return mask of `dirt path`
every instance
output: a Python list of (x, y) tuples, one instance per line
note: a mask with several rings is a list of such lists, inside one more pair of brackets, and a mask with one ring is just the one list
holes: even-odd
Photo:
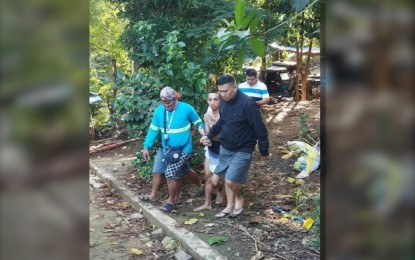
[[(201, 214), (193, 212), (194, 208), (203, 204), (204, 197), (198, 194), (199, 189), (185, 182), (182, 193), (180, 206), (171, 216), (184, 225), (185, 221), (195, 217), (198, 221), (194, 224), (185, 226), (207, 242), (214, 236), (226, 236), (229, 241), (212, 245), (216, 250), (230, 259), (249, 259), (257, 253), (256, 246), (267, 259), (319, 259), (319, 241), (315, 241), (318, 246), (310, 246), (309, 242), (319, 237), (319, 215), (313, 215), (317, 210), (318, 202), (313, 202), (320, 192), (320, 178), (318, 170), (305, 179), (302, 185), (288, 182), (288, 178), (294, 178), (298, 173), (293, 170), (292, 166), (296, 158), (282, 159), (277, 147), (286, 146), (287, 141), (298, 140), (299, 132), (301, 126), (299, 118), (302, 113), (308, 113), (307, 125), (309, 140), (318, 140), (320, 119), (320, 100), (315, 100), (296, 103), (288, 100), (281, 103), (265, 107), (262, 111), (263, 118), (266, 122), (269, 133), (271, 160), (265, 163), (258, 161), (259, 155), (256, 153), (250, 170), (249, 183), (244, 187), (245, 207), (243, 216), (237, 219), (226, 219), (218, 220), (213, 217), (223, 208), (215, 205), (212, 211), (205, 211)], [(131, 166), (131, 160), (142, 146), (138, 142), (97, 155), (102, 165), (112, 172), (120, 180), (138, 194), (150, 192), (150, 185), (141, 179), (137, 178), (136, 171)], [(271, 211), (269, 206), (278, 206), (303, 218), (312, 217), (316, 224), (309, 230), (305, 229), (299, 222), (293, 220), (283, 221), (282, 216)], [(159, 205), (166, 198), (167, 190), (165, 185), (161, 188)]]
[[(128, 203), (124, 201), (96, 176), (90, 173), (90, 259), (154, 259), (173, 259), (176, 252), (182, 250), (177, 248), (177, 244), (172, 245), (174, 241), (169, 245), (162, 243), (166, 236), (163, 232), (152, 225), (138, 212), (132, 209)], [(132, 248), (136, 250), (135, 254), (130, 251)]]

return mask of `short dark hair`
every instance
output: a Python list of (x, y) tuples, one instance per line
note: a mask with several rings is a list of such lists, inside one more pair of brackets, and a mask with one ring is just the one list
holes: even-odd
[(236, 82), (234, 77), (232, 76), (234, 75), (228, 74), (223, 74), (218, 80), (218, 85), (224, 85), (230, 83), (235, 84)]
[(215, 89), (211, 90), (208, 94), (208, 95), (211, 94), (219, 94), (218, 89)]
[(245, 72), (248, 77), (253, 76), (257, 77), (257, 71), (254, 69), (247, 69), (246, 72)]

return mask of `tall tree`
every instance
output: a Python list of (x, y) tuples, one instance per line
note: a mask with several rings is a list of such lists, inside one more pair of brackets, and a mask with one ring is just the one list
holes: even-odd
[[(319, 36), (320, 16), (320, 5), (315, 0), (304, 9), (300, 11), (296, 11), (292, 14), (291, 21), (287, 25), (288, 30), (283, 35), (282, 42), (287, 44), (296, 46), (296, 53), (297, 63), (295, 79), (296, 94), (295, 99), (300, 100), (300, 91), (301, 93), (301, 100), (307, 100), (307, 80), (309, 72), (310, 59), (312, 48), (314, 44), (319, 45), (316, 38)], [(306, 61), (303, 63), (303, 57), (306, 52), (304, 47), (308, 45), (308, 50), (306, 56)], [(301, 92), (300, 89), (300, 82), (301, 84)]]
[[(212, 39), (215, 29), (219, 28), (219, 24), (222, 23), (222, 19), (232, 16), (233, 5), (231, 1), (217, 0), (207, 0), (203, 1), (187, 0), (165, 0), (161, 1), (147, 0), (111, 0), (119, 6), (121, 17), (127, 18), (129, 22), (122, 35), (122, 42), (129, 51), (131, 57), (141, 69), (147, 69), (154, 65), (154, 62), (161, 51), (162, 42), (156, 40), (163, 39), (167, 32), (177, 31), (181, 42), (185, 44), (183, 55), (190, 61), (202, 65), (208, 75), (211, 73), (216, 74), (221, 72), (224, 62), (228, 58), (213, 51), (216, 47), (213, 43)], [(151, 32), (144, 37), (140, 33), (143, 28), (143, 21), (151, 27)]]
[(114, 102), (118, 91), (120, 79), (123, 75), (122, 71), (127, 71), (129, 64), (128, 53), (121, 44), (119, 39), (126, 25), (125, 21), (117, 16), (118, 12), (114, 5), (104, 0), (90, 0), (90, 86), (90, 90), (98, 92), (103, 96), (103, 99), (107, 105), (110, 114), (110, 118), (114, 120), (115, 116)]
[[(298, 87), (300, 78), (307, 78), (303, 75), (308, 71), (302, 69), (302, 50), (305, 42), (311, 43), (309, 39), (316, 36), (315, 32), (319, 27), (319, 14), (317, 0), (311, 3), (307, 0), (277, 1), (250, 1), (251, 4), (247, 7), (246, 0), (237, 0), (235, 6), (235, 11), (234, 20), (227, 22), (227, 26), (218, 30), (216, 37), (216, 43), (219, 44), (219, 51), (238, 50), (239, 54), (237, 66), (240, 69), (246, 55), (250, 55), (251, 52), (262, 58), (261, 73), (260, 77), (263, 79), (265, 70), (266, 60), (266, 46), (271, 42), (278, 40), (284, 44), (294, 44), (298, 47), (297, 56), (296, 93), (299, 93)], [(305, 99), (305, 91), (303, 97)], [(309, 64), (309, 58), (307, 63)]]

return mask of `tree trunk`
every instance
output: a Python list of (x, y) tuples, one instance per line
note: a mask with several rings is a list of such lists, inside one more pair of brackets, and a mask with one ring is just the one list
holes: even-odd
[[(303, 48), (304, 38), (303, 36), (299, 36), (302, 38), (300, 39), (297, 38), (296, 45), (296, 58), (297, 63), (296, 67), (295, 84), (295, 88), (296, 92), (295, 99), (296, 101), (300, 100), (300, 88), (299, 83), (300, 85), (300, 79), (302, 75), (302, 58)], [(301, 94), (301, 98), (302, 97), (306, 94), (302, 92)]]
[(131, 62), (131, 71), (133, 75), (137, 70), (137, 66), (135, 61), (133, 59)]
[(117, 66), (116, 59), (114, 58), (112, 59), (113, 73), (112, 77), (113, 83), (113, 94), (110, 109), (110, 118), (113, 120), (115, 129), (118, 129), (118, 125), (115, 116), (116, 112), (114, 108), (114, 103), (116, 98), (118, 86), (117, 88)]
[[(298, 101), (300, 97), (300, 90), (299, 86), (300, 82), (300, 79), (302, 75), (302, 59), (304, 40), (304, 29), (301, 28), (304, 28), (304, 13), (302, 13), (301, 17), (300, 34), (299, 39), (297, 36), (296, 47), (296, 60), (297, 62), (295, 80), (295, 89), (296, 91), (295, 100)], [(301, 93), (302, 98), (305, 94), (306, 93)]]
[(294, 87), (295, 85), (295, 95), (294, 99), (297, 100), (299, 100), (299, 71), (301, 64), (300, 66), (299, 59), (299, 55), (300, 57), (299, 50), (299, 40), (297, 37), (296, 42), (296, 67), (295, 82)]
[(313, 38), (311, 38), (309, 48), (309, 52), (308, 52), (306, 64), (304, 72), (302, 76), (302, 101), (306, 101), (307, 99), (307, 82), (309, 71), (310, 60), (311, 54), (311, 49), (313, 45)]
[(265, 82), (265, 78), (266, 66), (266, 58), (265, 56), (261, 58), (262, 62), (261, 64), (260, 75), (260, 81)]

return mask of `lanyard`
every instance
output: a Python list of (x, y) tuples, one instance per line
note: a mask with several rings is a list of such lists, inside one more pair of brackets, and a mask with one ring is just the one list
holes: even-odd
[[(176, 107), (177, 109), (178, 102), (173, 110), (170, 120), (168, 118), (168, 112), (165, 108), (164, 121), (164, 138), (167, 143), (168, 138), (168, 134), (167, 133), (170, 129), (173, 119), (175, 111)], [(166, 118), (167, 116), (167, 121), (169, 121), (167, 130), (166, 128)]]
[[(166, 147), (165, 148), (168, 146), (167, 144), (169, 137), (167, 133), (169, 130), (174, 116), (175, 110), (176, 109), (178, 104), (177, 104), (172, 113), (170, 120), (168, 118), (168, 114), (167, 110), (165, 110), (164, 117), (164, 138)], [(191, 136), (189, 133), (189, 137), (185, 144), (185, 145), (187, 144), (191, 137)], [(167, 130), (166, 127), (166, 121), (168, 121), (169, 121), (168, 126)], [(167, 152), (165, 151), (164, 151), (165, 153)], [(167, 120), (166, 119), (167, 116)]]
[(170, 118), (170, 119), (169, 121), (168, 111), (166, 110), (165, 114), (166, 112), (167, 121), (169, 122), (167, 126), (167, 130), (164, 131), (166, 131), (165, 133), (166, 135), (169, 130), (170, 130), (171, 126), (175, 111), (175, 109), (174, 109)]

